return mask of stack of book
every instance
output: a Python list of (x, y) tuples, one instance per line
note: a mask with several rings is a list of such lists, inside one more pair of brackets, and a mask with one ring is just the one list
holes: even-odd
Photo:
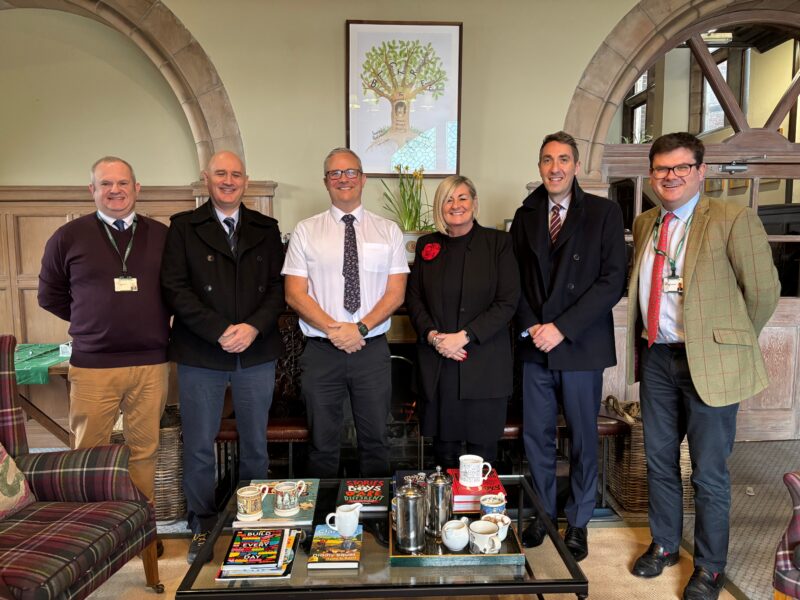
[(294, 515), (286, 517), (275, 515), (275, 498), (274, 489), (277, 484), (286, 482), (291, 483), (296, 483), (300, 480), (252, 480), (249, 484), (257, 486), (267, 485), (268, 490), (262, 501), (262, 519), (249, 521), (233, 520), (232, 528), (273, 528), (307, 526), (312, 524), (315, 510), (319, 486), (319, 478), (307, 478), (303, 480), (306, 485), (306, 491), (300, 495), (298, 512)]
[(243, 529), (234, 531), (230, 545), (224, 561), (215, 578), (216, 582), (226, 582), (246, 580), (260, 580), (290, 577), (299, 531), (287, 529)]
[(389, 495), (388, 488), (389, 480), (385, 479), (343, 479), (340, 485), (336, 502), (336, 506), (359, 503), (362, 504), (361, 512), (384, 512), (388, 511), (389, 505)]
[(453, 512), (476, 512), (480, 511), (480, 497), (487, 494), (495, 494), (502, 493), (506, 496), (506, 492), (497, 474), (496, 470), (492, 469), (487, 478), (479, 487), (467, 487), (460, 484), (458, 475), (459, 473), (458, 469), (448, 469), (447, 472), (452, 477), (453, 481), (452, 487), (453, 491)]
[(358, 568), (360, 560), (363, 536), (363, 525), (358, 525), (355, 534), (351, 537), (344, 538), (338, 532), (327, 525), (321, 524), (316, 527), (307, 564), (307, 570), (320, 569), (333, 569)]

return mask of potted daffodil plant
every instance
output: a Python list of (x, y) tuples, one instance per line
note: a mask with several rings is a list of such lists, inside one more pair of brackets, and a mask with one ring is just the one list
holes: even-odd
[(432, 213), (423, 184), (423, 169), (419, 168), (412, 171), (410, 167), (398, 165), (393, 169), (398, 173), (398, 187), (395, 192), (382, 180), (383, 187), (384, 207), (403, 232), (406, 255), (409, 263), (413, 262), (417, 239), (425, 233), (433, 230)]

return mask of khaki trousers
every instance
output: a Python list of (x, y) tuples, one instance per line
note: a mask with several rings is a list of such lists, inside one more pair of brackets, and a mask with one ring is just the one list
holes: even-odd
[(150, 500), (154, 502), (154, 482), (160, 427), (160, 419), (164, 409), (168, 392), (169, 362), (155, 365), (97, 369), (69, 367), (70, 397), (69, 425), (74, 438), (74, 448), (85, 448), (109, 444), (113, 427), (121, 410), (123, 414), (123, 433), (131, 454), (129, 468), (132, 481)]

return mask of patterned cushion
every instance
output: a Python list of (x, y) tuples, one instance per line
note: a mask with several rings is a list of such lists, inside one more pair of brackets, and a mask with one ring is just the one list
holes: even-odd
[(126, 560), (143, 548), (145, 539), (140, 539), (138, 544), (131, 544), (133, 538), (145, 538), (148, 530), (149, 508), (146, 502), (130, 501), (108, 501), (95, 503), (36, 502), (0, 523), (0, 578), (21, 597), (55, 598), (71, 587), (88, 573), (100, 568), (121, 549), (125, 549)]
[(4, 446), (0, 442), (0, 521), (12, 515), (35, 501), (33, 494), (22, 472), (19, 471), (15, 462), (7, 452)]

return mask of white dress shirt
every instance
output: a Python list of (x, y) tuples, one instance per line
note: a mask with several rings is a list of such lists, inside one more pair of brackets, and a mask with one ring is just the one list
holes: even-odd
[[(308, 278), (308, 293), (328, 315), (338, 322), (357, 322), (372, 311), (385, 292), (389, 275), (409, 273), (409, 269), (404, 250), (402, 234), (398, 226), (393, 222), (368, 211), (360, 206), (351, 213), (355, 218), (354, 225), (357, 242), (361, 307), (354, 313), (348, 312), (343, 306), (344, 290), (343, 264), (345, 225), (341, 220), (345, 213), (331, 204), (329, 210), (299, 222), (292, 234), (281, 274)], [(327, 337), (325, 333), (317, 329), (300, 319), (300, 328), (305, 335), (311, 337)], [(371, 329), (367, 337), (373, 337), (385, 333), (389, 328), (391, 319), (387, 320)]]
[[(682, 277), (689, 232), (690, 221), (699, 199), (699, 192), (689, 202), (672, 212), (675, 216), (669, 224), (667, 247), (667, 255), (676, 262), (675, 276)], [(654, 343), (685, 343), (683, 315), (683, 294), (663, 292), (659, 309), (659, 328)], [(644, 251), (639, 272), (639, 299), (640, 309), (645, 327), (642, 337), (647, 338), (648, 309), (653, 265), (655, 257), (655, 247), (653, 243), (653, 234), (651, 230), (648, 241), (644, 245)], [(669, 260), (665, 258), (663, 273), (664, 278), (672, 275)], [(660, 213), (662, 222), (667, 211), (662, 208)], [(680, 243), (685, 233), (685, 239), (682, 245)], [(656, 244), (659, 233), (656, 231)], [(680, 253), (677, 252), (680, 245)]]
[(227, 235), (228, 233), (228, 229), (224, 222), (224, 218), (232, 218), (234, 221), (234, 232), (237, 228), (240, 215), (240, 210), (238, 207), (234, 214), (230, 215), (227, 215), (216, 207), (216, 205), (213, 205), (214, 210), (220, 224)]
[[(104, 222), (116, 229), (116, 227), (114, 224), (117, 219), (106, 214), (98, 210), (97, 213), (98, 217)], [(125, 222), (125, 226), (124, 230), (127, 230), (132, 224), (135, 216), (135, 212), (130, 212), (132, 213), (121, 219)]]

